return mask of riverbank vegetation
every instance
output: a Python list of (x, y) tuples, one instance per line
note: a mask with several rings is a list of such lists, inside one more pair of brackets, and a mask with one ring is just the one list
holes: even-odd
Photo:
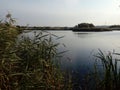
[[(120, 88), (120, 64), (119, 65), (120, 60), (118, 58), (114, 58), (117, 56), (115, 55), (120, 55), (120, 54), (116, 53), (112, 53), (110, 52), (106, 54), (104, 53), (100, 50), (99, 49), (99, 53), (96, 55), (95, 56), (99, 62), (100, 63), (95, 63), (94, 65), (94, 69), (93, 73), (91, 73), (87, 76), (90, 78), (87, 78), (89, 88), (88, 86), (88, 90), (119, 90)], [(90, 88), (92, 89), (89, 89)]]
[[(1, 21), (0, 24), (0, 90), (64, 90), (63, 88), (67, 87), (70, 85), (65, 81), (63, 74), (60, 70), (59, 68), (59, 64), (57, 60), (57, 51), (56, 47), (60, 44), (55, 44), (52, 42), (51, 35), (48, 34), (44, 35), (43, 35), (41, 31), (39, 34), (35, 35), (35, 39), (33, 40), (27, 37), (21, 37), (19, 41), (18, 38), (18, 37), (22, 32), (20, 29), (20, 28), (14, 26), (12, 20), (11, 14), (8, 14), (5, 21)], [(55, 58), (55, 62), (54, 60)]]
[(75, 31), (88, 32), (98, 32), (107, 31), (111, 31), (113, 30), (109, 28), (105, 28), (101, 27), (101, 29), (99, 26), (99, 28), (94, 25), (91, 23), (81, 23), (79, 24), (72, 28), (74, 29), (71, 30)]
[[(81, 86), (81, 83), (74, 83), (74, 77), (68, 72), (62, 71), (60, 68), (60, 62), (59, 55), (57, 52), (58, 43), (53, 43), (52, 38), (52, 36), (57, 37), (56, 35), (48, 34), (50, 33), (43, 34), (42, 30), (39, 34), (35, 33), (34, 34), (34, 39), (31, 39), (27, 37), (19, 37), (23, 32), (23, 31), (20, 27), (16, 27), (14, 24), (14, 20), (11, 16), (11, 14), (7, 14), (9, 15), (6, 15), (6, 20), (0, 22), (0, 90), (75, 90), (75, 87), (79, 87), (76, 89), (81, 90), (119, 90), (120, 88), (120, 69), (118, 65), (119, 60), (113, 58), (111, 53), (110, 53), (106, 55), (100, 51), (99, 52), (95, 57), (101, 62), (101, 68), (103, 68), (99, 70), (98, 64), (95, 64), (94, 69), (94, 71), (86, 75), (82, 84), (84, 86)], [(116, 55), (120, 55), (118, 54), (116, 53)]]
[(108, 26), (104, 27), (106, 26), (96, 26), (91, 23), (81, 23), (77, 25), (76, 25), (73, 27), (54, 27), (46, 26), (42, 27), (38, 26), (20, 26), (18, 25), (16, 26), (22, 28), (20, 29), (29, 30), (67, 30), (65, 31), (69, 30), (83, 32), (88, 32), (86, 31), (95, 32), (109, 31), (115, 30), (115, 28), (112, 28)]

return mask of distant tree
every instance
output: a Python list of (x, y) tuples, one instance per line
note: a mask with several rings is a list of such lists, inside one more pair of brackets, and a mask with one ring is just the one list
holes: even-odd
[(120, 28), (120, 25), (110, 25), (112, 26), (108, 26), (111, 28)]
[(89, 27), (96, 27), (92, 24), (93, 23), (89, 24)]
[(74, 27), (83, 28), (89, 28), (96, 27), (91, 23), (81, 23), (76, 26)]

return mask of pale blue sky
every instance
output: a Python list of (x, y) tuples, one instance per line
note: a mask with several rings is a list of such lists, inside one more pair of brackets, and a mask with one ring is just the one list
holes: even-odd
[(8, 11), (12, 13), (13, 17), (16, 18), (17, 22), (17, 24), (23, 25), (27, 25), (27, 24), (31, 25), (42, 26), (73, 26), (79, 23), (85, 22), (92, 23), (96, 25), (105, 25), (116, 24), (120, 24), (120, 10), (119, 3), (120, 5), (120, 0), (1, 0), (0, 3), (0, 18), (3, 18)]

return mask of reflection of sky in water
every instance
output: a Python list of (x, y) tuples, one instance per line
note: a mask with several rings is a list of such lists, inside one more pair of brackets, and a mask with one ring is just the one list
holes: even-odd
[[(54, 39), (55, 42), (61, 43), (62, 44), (58, 47), (59, 53), (60, 51), (69, 50), (67, 53), (65, 53), (62, 59), (63, 63), (62, 63), (64, 68), (68, 68), (73, 70), (74, 71), (79, 71), (83, 73), (87, 70), (92, 67), (94, 60), (95, 62), (95, 57), (92, 55), (96, 55), (98, 53), (98, 49), (102, 50), (103, 52), (107, 51), (106, 52), (110, 51), (112, 52), (114, 50), (119, 53), (120, 49), (120, 42), (119, 37), (120, 39), (120, 33), (119, 31), (107, 32), (80, 32), (64, 31), (50, 31), (50, 33), (54, 34), (61, 37), (62, 36), (64, 36), (64, 38), (58, 39)], [(33, 37), (33, 32), (31, 32), (27, 34), (28, 36)], [(63, 45), (64, 43), (66, 47), (63, 47)], [(38, 33), (41, 31), (35, 31)]]

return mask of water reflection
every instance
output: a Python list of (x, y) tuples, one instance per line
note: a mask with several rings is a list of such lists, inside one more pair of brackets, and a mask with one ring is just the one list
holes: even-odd
[(93, 33), (81, 32), (73, 32), (74, 35), (80, 38), (85, 38), (91, 36), (89, 35)]

